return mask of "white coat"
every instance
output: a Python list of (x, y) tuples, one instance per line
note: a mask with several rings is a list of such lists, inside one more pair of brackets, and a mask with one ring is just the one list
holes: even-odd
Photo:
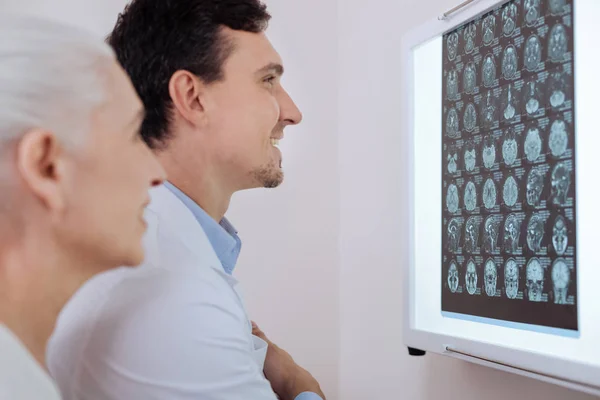
[(47, 358), (51, 374), (57, 381), (65, 400), (147, 400), (158, 399), (181, 400), (276, 400), (275, 394), (262, 373), (268, 344), (252, 335), (250, 322), (238, 289), (238, 281), (224, 271), (206, 235), (192, 214), (180, 200), (163, 185), (151, 191), (151, 203), (146, 212), (148, 227), (144, 240), (146, 259), (141, 266), (134, 268), (124, 267), (95, 276), (81, 288), (63, 310), (48, 347)]

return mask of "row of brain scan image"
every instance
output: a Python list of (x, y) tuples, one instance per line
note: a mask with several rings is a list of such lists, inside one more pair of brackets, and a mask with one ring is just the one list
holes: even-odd
[[(570, 283), (573, 278), (573, 269), (571, 260), (560, 258), (550, 261), (538, 258), (530, 258), (524, 266), (522, 262), (512, 257), (502, 262), (495, 258), (488, 258), (482, 265), (478, 265), (473, 258), (466, 260), (466, 265), (462, 266), (453, 258), (448, 264), (447, 271), (447, 288), (452, 293), (465, 293), (469, 295), (485, 295), (489, 297), (504, 297), (510, 299), (526, 299), (533, 302), (547, 302), (550, 296), (554, 304), (569, 304), (568, 293)], [(551, 281), (550, 285), (546, 284), (548, 272)]]
[(572, 126), (563, 119), (559, 118), (554, 120), (545, 128), (536, 123), (528, 125), (522, 134), (517, 134), (515, 129), (510, 127), (495, 135), (490, 134), (456, 143), (450, 143), (445, 145), (444, 155), (445, 159), (444, 171), (446, 175), (453, 177), (478, 174), (484, 171), (493, 171), (501, 168), (512, 168), (522, 166), (523, 162), (531, 165), (547, 162), (548, 156), (555, 160), (559, 160), (572, 157), (573, 153), (571, 149), (573, 144), (570, 140)]
[(465, 223), (463, 218), (454, 218), (449, 221), (446, 228), (445, 250), (451, 254), (484, 254), (497, 255), (503, 253), (513, 255), (543, 255), (552, 254), (556, 256), (570, 256), (574, 254), (573, 243), (569, 243), (570, 231), (572, 234), (572, 225), (569, 220), (562, 215), (554, 215), (547, 212), (521, 213), (513, 213), (505, 217), (500, 214), (494, 214), (486, 217), (480, 216), (470, 216)]
[[(480, 92), (476, 85), (477, 81), (476, 68), (472, 62), (465, 66), (461, 77), (456, 69), (448, 71), (445, 77), (445, 95), (447, 101), (462, 101), (465, 105), (461, 107), (454, 104), (449, 104), (446, 116), (446, 132), (449, 137), (457, 137), (461, 130), (471, 133), (478, 127), (484, 130), (488, 130), (498, 126), (501, 122), (509, 124), (525, 119), (537, 118), (551, 112), (561, 111), (572, 108), (572, 67), (568, 65), (553, 69), (541, 77), (532, 77), (525, 80), (507, 84), (499, 88), (486, 89)], [(475, 95), (468, 98), (463, 101), (463, 95)]]
[[(571, 195), (572, 170), (570, 161), (556, 163), (550, 170), (548, 165), (538, 166), (530, 169), (524, 177), (524, 186), (519, 175), (508, 172), (504, 175), (496, 175), (485, 178), (480, 176), (467, 180), (459, 180), (447, 184), (445, 196), (445, 210), (449, 216), (459, 216), (463, 214), (477, 214), (482, 211), (490, 213), (500, 211), (502, 206), (510, 210), (527, 208), (535, 210), (551, 206), (559, 208), (573, 206), (573, 199)], [(464, 183), (459, 190), (459, 181)], [(481, 179), (481, 183), (476, 183)]]
[[(526, 40), (522, 50), (513, 44), (508, 44), (497, 57), (492, 51), (484, 55), (481, 61), (477, 58), (470, 60), (465, 60), (466, 64), (462, 72), (462, 88), (464, 93), (472, 94), (476, 92), (476, 88), (481, 86), (488, 88), (497, 86), (500, 78), (509, 81), (521, 78), (523, 70), (530, 75), (544, 70), (546, 66), (544, 59), (555, 65), (570, 61), (571, 57), (568, 51), (567, 30), (563, 24), (557, 23), (552, 29), (548, 41), (547, 54), (544, 58), (544, 48), (541, 38), (536, 34), (530, 35)], [(458, 71), (460, 64), (455, 68), (448, 70), (446, 83), (447, 87), (447, 97), (451, 99), (457, 96), (458, 86), (453, 84), (459, 80)]]
[[(488, 14), (481, 19), (472, 22), (446, 36), (445, 50), (448, 62), (458, 61), (462, 55), (470, 55), (478, 48), (492, 47), (497, 46), (501, 38), (512, 38), (520, 32), (519, 27), (537, 28), (544, 23), (544, 15), (559, 18), (571, 11), (566, 0), (548, 0), (547, 8), (541, 0), (525, 0), (521, 7), (521, 0), (516, 0), (509, 3), (502, 8), (500, 12), (496, 11)], [(564, 25), (557, 23), (551, 28), (547, 40), (548, 58), (556, 62), (564, 60), (568, 42), (567, 31)], [(541, 52), (542, 44), (540, 38), (535, 34), (536, 40), (530, 36), (526, 41), (525, 59), (541, 59)], [(536, 62), (529, 61), (530, 65), (538, 67)]]

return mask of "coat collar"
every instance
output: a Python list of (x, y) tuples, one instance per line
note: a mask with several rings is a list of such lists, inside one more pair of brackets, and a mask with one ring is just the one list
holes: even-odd
[[(206, 234), (192, 213), (181, 200), (176, 197), (166, 186), (160, 185), (150, 191), (151, 201), (146, 211), (150, 232), (152, 223), (157, 225), (156, 238), (156, 248), (161, 247), (161, 234), (166, 233), (173, 236), (178, 241), (186, 247), (194, 257), (194, 261), (198, 260), (209, 263), (210, 267), (219, 272), (232, 285), (239, 283), (234, 277), (226, 273), (213, 248)], [(152, 253), (153, 249), (150, 248), (147, 250)], [(160, 264), (166, 264), (161, 259)], [(164, 231), (161, 227), (167, 228)]]

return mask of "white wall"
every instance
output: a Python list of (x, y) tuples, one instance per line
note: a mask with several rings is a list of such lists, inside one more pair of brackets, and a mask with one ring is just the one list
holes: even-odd
[(521, 377), (435, 355), (428, 355), (423, 358), (410, 358), (402, 343), (402, 270), (407, 261), (405, 225), (407, 218), (405, 188), (408, 178), (404, 171), (407, 149), (401, 123), (403, 117), (399, 94), (403, 89), (398, 77), (402, 72), (400, 49), (400, 36), (409, 29), (458, 4), (461, 0), (370, 0), (339, 0), (339, 60), (340, 64), (338, 104), (341, 218), (341, 301), (341, 351), (340, 400), (434, 399), (455, 400), (481, 399), (494, 400), (512, 399), (581, 400), (592, 397)]
[(100, 35), (104, 36), (110, 31), (116, 21), (118, 14), (128, 2), (127, 0), (0, 0), (0, 6), (2, 10), (26, 12), (36, 15), (40, 15), (46, 18), (53, 18), (70, 24), (77, 25), (95, 32)]

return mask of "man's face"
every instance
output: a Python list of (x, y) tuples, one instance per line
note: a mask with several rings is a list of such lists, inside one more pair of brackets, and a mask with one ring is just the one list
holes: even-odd
[(285, 126), (298, 124), (302, 118), (300, 111), (283, 87), (280, 80), (283, 69), (280, 57), (264, 34), (224, 29), (222, 34), (233, 42), (235, 48), (223, 64), (223, 80), (207, 86), (207, 98), (206, 115), (210, 137), (208, 143), (215, 156), (223, 177), (228, 181), (234, 191), (256, 187), (277, 187), (283, 180), (282, 155), (276, 144), (283, 138)]
[(92, 113), (90, 124), (90, 134), (82, 146), (72, 150), (64, 157), (65, 187), (65, 214), (57, 229), (61, 243), (72, 251), (76, 249), (84, 259), (101, 261), (102, 268), (140, 264), (144, 256), (141, 240), (146, 228), (143, 216), (145, 206), (149, 200), (148, 188), (159, 183), (165, 178), (163, 169), (138, 134), (143, 115), (143, 106), (124, 71), (116, 63), (111, 66), (106, 78), (107, 100)]

